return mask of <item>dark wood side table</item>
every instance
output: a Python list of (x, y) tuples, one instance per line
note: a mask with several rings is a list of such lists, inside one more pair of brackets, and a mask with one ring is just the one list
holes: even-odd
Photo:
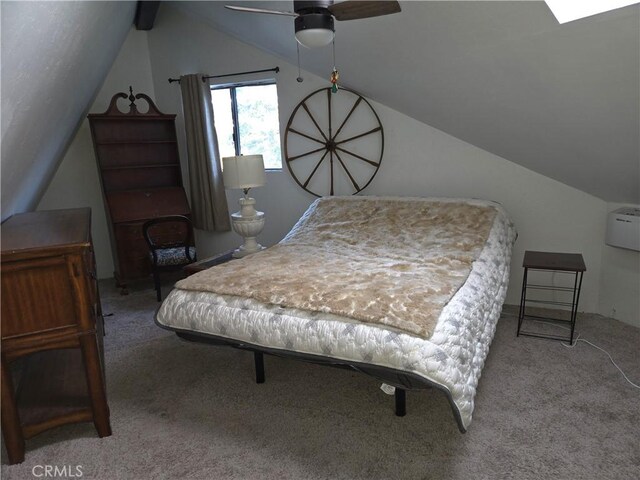
[[(523, 260), (524, 273), (518, 322), (517, 336), (521, 335), (565, 341), (572, 345), (574, 335), (575, 325), (583, 275), (586, 269), (582, 254), (530, 251), (526, 251)], [(529, 270), (556, 272), (573, 275), (573, 286), (558, 286), (546, 284), (529, 283)], [(569, 324), (570, 335), (565, 337), (522, 330), (523, 321), (532, 319), (541, 322)], [(530, 315), (526, 313), (527, 302), (570, 308), (570, 316), (569, 320)], [(544, 299), (533, 299), (528, 297), (528, 290), (536, 290), (556, 292), (563, 292), (571, 297), (571, 301), (560, 301)]]
[[(93, 422), (100, 437), (111, 435), (104, 375), (103, 324), (90, 231), (90, 208), (34, 212), (14, 215), (2, 224), (1, 239), (1, 287), (2, 299), (1, 308), (2, 432), (10, 464), (24, 461), (25, 441), (46, 430), (65, 424), (79, 422)], [(18, 382), (11, 367), (17, 361), (26, 363)]]
[(182, 269), (188, 277), (189, 276), (212, 267), (229, 261), (234, 259), (232, 256), (234, 250), (229, 250), (204, 259), (187, 265)]

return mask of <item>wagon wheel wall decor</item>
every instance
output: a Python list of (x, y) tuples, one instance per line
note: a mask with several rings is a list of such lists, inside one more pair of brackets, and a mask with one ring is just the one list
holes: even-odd
[(368, 186), (373, 179), (380, 167), (384, 149), (384, 134), (382, 125), (378, 116), (368, 101), (356, 92), (342, 87), (336, 94), (331, 93), (331, 88), (323, 88), (312, 93), (306, 97), (295, 107), (287, 124), (285, 135), (285, 158), (288, 169), (295, 180), (303, 189), (317, 196), (356, 194)]

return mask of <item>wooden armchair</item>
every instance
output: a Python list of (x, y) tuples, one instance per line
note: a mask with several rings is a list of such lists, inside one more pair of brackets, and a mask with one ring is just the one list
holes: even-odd
[(160, 273), (164, 271), (179, 270), (185, 266), (197, 260), (194, 242), (193, 226), (189, 218), (181, 215), (170, 215), (156, 218), (143, 223), (143, 234), (149, 248), (155, 287), (158, 301), (162, 301), (160, 277)]

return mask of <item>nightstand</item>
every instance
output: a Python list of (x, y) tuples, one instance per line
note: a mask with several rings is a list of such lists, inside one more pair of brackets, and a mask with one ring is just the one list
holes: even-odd
[(10, 464), (23, 463), (25, 454), (25, 441), (47, 430), (71, 423), (93, 422), (99, 437), (111, 436), (110, 415), (106, 395), (102, 312), (97, 282), (93, 246), (91, 239), (91, 212), (89, 208), (42, 211), (17, 214), (2, 223), (1, 278), (1, 399), (2, 433)]
[[(583, 275), (586, 269), (582, 254), (530, 251), (526, 251), (523, 260), (524, 273), (518, 321), (517, 336), (521, 335), (565, 341), (572, 345), (574, 335), (575, 325)], [(565, 337), (532, 331), (522, 331), (522, 324), (528, 320), (557, 324), (567, 324), (570, 332), (569, 336)], [(527, 303), (532, 303), (540, 305), (548, 305), (569, 308), (570, 312), (569, 319), (559, 319), (526, 314)], [(529, 271), (542, 271), (552, 273), (558, 273), (571, 276), (572, 286), (558, 286), (551, 284), (530, 283), (529, 276)], [(535, 299), (528, 296), (530, 290), (552, 292), (553, 299)], [(562, 300), (555, 299), (556, 291), (561, 296)]]

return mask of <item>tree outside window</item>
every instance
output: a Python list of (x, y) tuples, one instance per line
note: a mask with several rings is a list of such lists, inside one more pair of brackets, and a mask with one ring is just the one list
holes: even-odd
[(263, 154), (265, 169), (282, 169), (282, 163), (279, 124), (277, 89), (275, 83), (260, 82), (255, 84), (240, 84), (217, 86), (212, 87), (212, 98), (215, 120), (215, 124), (219, 145), (221, 157), (240, 155)]

